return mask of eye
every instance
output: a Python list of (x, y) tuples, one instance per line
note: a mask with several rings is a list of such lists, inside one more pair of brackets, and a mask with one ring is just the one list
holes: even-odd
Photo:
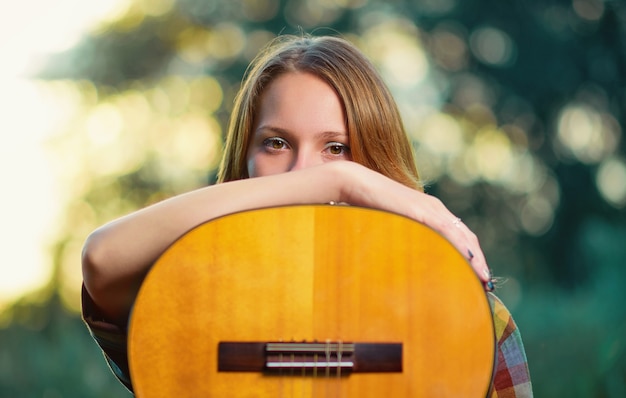
[(284, 139), (277, 137), (270, 137), (272, 138), (268, 138), (263, 141), (263, 146), (268, 149), (276, 151), (286, 149), (288, 148), (288, 144)]
[(344, 144), (337, 142), (331, 142), (326, 145), (325, 150), (330, 154), (336, 156), (347, 155), (351, 152), (348, 146)]

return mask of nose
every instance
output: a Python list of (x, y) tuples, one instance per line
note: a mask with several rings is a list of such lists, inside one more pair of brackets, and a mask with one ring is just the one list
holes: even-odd
[(304, 149), (299, 149), (301, 150), (296, 151), (289, 171), (294, 171), (314, 166), (323, 163), (321, 156), (313, 151), (308, 150)]

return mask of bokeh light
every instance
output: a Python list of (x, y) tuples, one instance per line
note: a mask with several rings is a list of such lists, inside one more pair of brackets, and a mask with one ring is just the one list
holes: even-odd
[(274, 18), (279, 11), (280, 3), (278, 0), (244, 0), (242, 3), (242, 7), (241, 12), (246, 19), (256, 22), (263, 22)]
[(512, 39), (502, 30), (492, 27), (481, 27), (472, 32), (470, 39), (470, 47), (474, 55), (482, 62), (489, 65), (499, 67), (509, 66), (515, 61), (516, 55), (516, 46)]
[(429, 49), (434, 61), (440, 67), (448, 71), (458, 71), (467, 67), (469, 60), (469, 51), (466, 40), (466, 33), (464, 28), (458, 24), (449, 22), (440, 24), (430, 32), (430, 42)]
[[(79, 294), (81, 275), (77, 265), (83, 240), (95, 225), (133, 210), (135, 204), (125, 187), (116, 182), (119, 177), (140, 172), (148, 166), (168, 188), (169, 192), (179, 192), (189, 190), (207, 183), (207, 170), (214, 169), (221, 149), (222, 128), (213, 115), (222, 105), (223, 91), (217, 80), (209, 76), (187, 79), (177, 76), (166, 76), (152, 86), (135, 85), (135, 88), (109, 95), (94, 102), (93, 85), (68, 83), (83, 101), (76, 106), (82, 109), (68, 124), (68, 133), (58, 135), (49, 144), (55, 155), (53, 159), (54, 181), (62, 181), (62, 188), (73, 194), (65, 199), (68, 211), (75, 215), (81, 215), (81, 221), (72, 217), (67, 221), (80, 225), (68, 239), (63, 257), (69, 263), (62, 263), (64, 295), (69, 307), (76, 309)], [(83, 198), (94, 190), (101, 192), (98, 202), (102, 207), (95, 209), (85, 203)], [(99, 190), (106, 187), (106, 194)]]
[(600, 112), (590, 106), (582, 104), (568, 104), (560, 113), (557, 133), (558, 143), (565, 154), (572, 156), (582, 162), (591, 164), (600, 162), (604, 158), (614, 152), (617, 146), (621, 132), (619, 125), (611, 115), (604, 112)]
[(607, 202), (618, 208), (622, 208), (626, 206), (626, 161), (620, 157), (609, 157), (602, 162), (597, 172), (596, 181), (597, 188)]
[(593, 21), (597, 21), (601, 18), (604, 13), (605, 6), (604, 1), (600, 0), (573, 0), (572, 4), (573, 8), (577, 15), (586, 20)]

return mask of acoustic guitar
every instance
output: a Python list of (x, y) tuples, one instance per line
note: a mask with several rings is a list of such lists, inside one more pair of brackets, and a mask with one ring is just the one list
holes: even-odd
[(448, 241), (428, 227), (404, 217), (385, 212), (349, 206), (310, 205), (262, 209), (232, 214), (200, 225), (183, 236), (162, 255), (145, 278), (132, 312), (129, 334), (129, 362), (135, 392), (138, 397), (483, 397), (487, 396), (494, 372), (495, 340), (490, 308), (484, 288), (465, 258)]

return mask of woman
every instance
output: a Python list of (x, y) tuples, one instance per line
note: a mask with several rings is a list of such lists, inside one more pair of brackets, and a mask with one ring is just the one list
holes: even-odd
[[(94, 231), (88, 238), (83, 251), (84, 290), (83, 295), (84, 318), (104, 351), (116, 375), (130, 388), (127, 368), (125, 332), (130, 310), (143, 279), (151, 266), (168, 246), (192, 227), (217, 217), (239, 211), (272, 206), (339, 202), (395, 212), (423, 223), (440, 232), (468, 259), (488, 291), (492, 289), (490, 273), (476, 236), (437, 199), (424, 193), (420, 184), (412, 149), (393, 98), (370, 62), (353, 46), (344, 40), (331, 37), (300, 37), (282, 36), (272, 43), (253, 61), (236, 101), (232, 115), (217, 184), (174, 197), (121, 218)], [(514, 348), (514, 355), (521, 355), (522, 368), (506, 381), (496, 378), (494, 385), (501, 397), (506, 386), (531, 393), (523, 348), (514, 324), (506, 318), (507, 326), (518, 344)], [(509, 375), (512, 363), (502, 369)]]

